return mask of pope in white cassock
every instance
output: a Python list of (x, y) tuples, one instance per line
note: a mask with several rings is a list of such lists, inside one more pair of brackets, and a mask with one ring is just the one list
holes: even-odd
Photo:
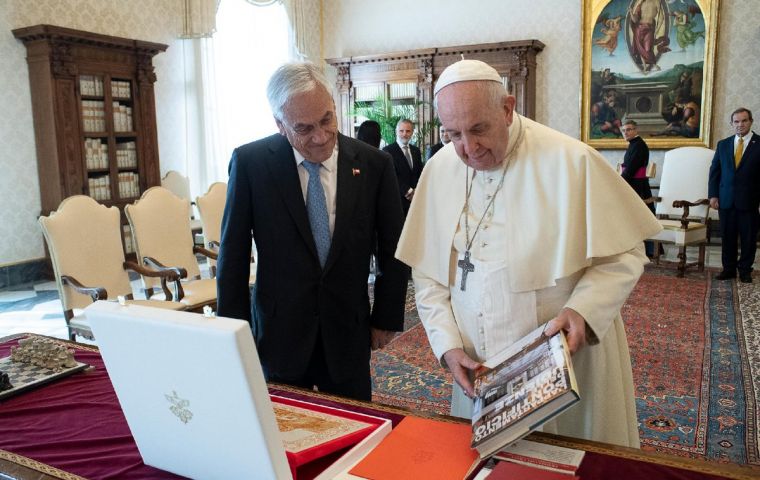
[(395, 256), (412, 267), (418, 310), (434, 354), (450, 369), (456, 381), (452, 398), (452, 415), (471, 417), (472, 369), (543, 323), (549, 335), (561, 329), (566, 330), (579, 385), (581, 403), (545, 425), (543, 431), (638, 448), (639, 442), (630, 358), (620, 310), (647, 264), (642, 241), (660, 231), (659, 223), (638, 197), (597, 152), (581, 142), (514, 113), (515, 98), (507, 94), (499, 74), (486, 63), (464, 59), (444, 69), (435, 87), (436, 108), (442, 123), (452, 140), (424, 168)]

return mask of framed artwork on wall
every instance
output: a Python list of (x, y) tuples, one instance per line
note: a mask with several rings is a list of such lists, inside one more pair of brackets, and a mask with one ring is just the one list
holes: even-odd
[(627, 147), (619, 128), (626, 120), (635, 120), (639, 132), (651, 148), (673, 148), (683, 146), (709, 146), (719, 0), (582, 0), (582, 50), (581, 133), (583, 141), (596, 148), (623, 149)]

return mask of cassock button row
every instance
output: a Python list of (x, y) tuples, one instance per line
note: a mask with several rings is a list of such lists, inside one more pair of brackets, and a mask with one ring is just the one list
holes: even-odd
[(482, 242), (481, 245), (481, 247), (485, 248), (488, 245), (487, 242)]
[(484, 328), (482, 327), (479, 328), (479, 333), (482, 334), (484, 334)]
[(487, 179), (488, 183), (492, 183), (493, 181), (493, 177), (490, 177)]
[(483, 313), (482, 312), (478, 314), (478, 317), (482, 318), (483, 317)]
[(481, 345), (480, 350), (481, 348), (481, 351), (485, 352), (486, 350), (486, 349), (485, 345)]

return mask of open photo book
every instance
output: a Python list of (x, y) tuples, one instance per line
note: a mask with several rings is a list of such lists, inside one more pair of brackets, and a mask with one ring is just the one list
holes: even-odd
[(544, 326), (540, 326), (517, 342), (485, 362), (476, 375), (474, 382), (475, 393), (472, 422), (472, 447), (478, 451), (481, 458), (487, 458), (499, 450), (530, 433), (580, 400), (578, 389), (564, 332), (547, 337), (543, 335)]

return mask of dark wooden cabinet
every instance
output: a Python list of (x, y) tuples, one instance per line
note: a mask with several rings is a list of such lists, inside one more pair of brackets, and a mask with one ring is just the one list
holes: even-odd
[(14, 30), (13, 34), (26, 45), (41, 196), (42, 215), (46, 215), (68, 196), (86, 194), (107, 205), (115, 205), (121, 209), (148, 188), (160, 184), (160, 175), (153, 85), (156, 79), (152, 60), (155, 55), (166, 50), (167, 45), (104, 35), (48, 25), (38, 25)]
[[(420, 138), (423, 147), (439, 141), (437, 128), (428, 128), (434, 123), (433, 98), (434, 82), (446, 67), (462, 58), (482, 60), (494, 67), (501, 75), (508, 90), (517, 100), (517, 111), (530, 118), (535, 118), (536, 82), (536, 55), (543, 50), (544, 44), (537, 40), (526, 40), (473, 45), (423, 49), (384, 54), (327, 59), (326, 62), (336, 68), (338, 96), (336, 106), (341, 115), (341, 131), (345, 134), (354, 136), (357, 120), (355, 114), (355, 105), (373, 101), (376, 95), (385, 95), (389, 111), (405, 112), (404, 105), (414, 104), (416, 112), (413, 116), (419, 130), (424, 132), (424, 138)], [(415, 100), (410, 103), (408, 94), (410, 87)]]

